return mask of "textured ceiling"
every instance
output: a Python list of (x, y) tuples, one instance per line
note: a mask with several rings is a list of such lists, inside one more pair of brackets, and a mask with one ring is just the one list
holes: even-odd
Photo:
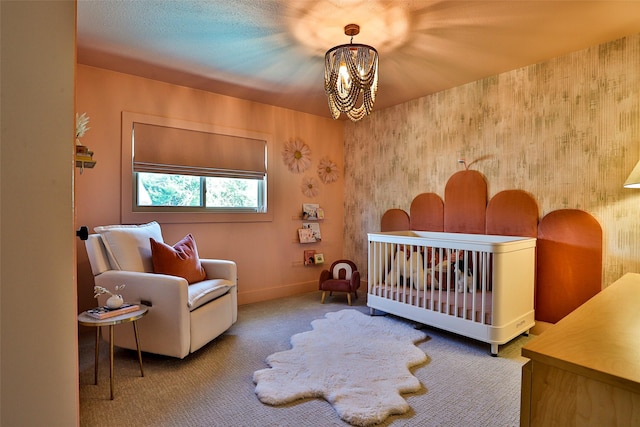
[(329, 117), (324, 87), (324, 53), (333, 46), (350, 42), (343, 29), (349, 23), (359, 24), (362, 32), (352, 41), (371, 45), (378, 50), (380, 81), (374, 110), (394, 105), (450, 88), (640, 32), (640, 1), (521, 1), (335, 0), (99, 0), (79, 0), (77, 25), (78, 63), (90, 65)]

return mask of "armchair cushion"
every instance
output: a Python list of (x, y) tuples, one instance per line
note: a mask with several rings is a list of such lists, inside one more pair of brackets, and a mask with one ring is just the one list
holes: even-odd
[(188, 286), (188, 304), (190, 311), (192, 311), (210, 301), (211, 301), (228, 292), (233, 285), (231, 281), (224, 279), (215, 279), (211, 280), (205, 280)]
[(156, 241), (152, 236), (150, 243), (153, 267), (155, 273), (165, 274), (182, 277), (190, 284), (203, 281), (206, 277), (206, 273), (199, 260), (196, 243), (191, 233), (189, 233), (182, 239), (172, 246), (165, 243)]
[(153, 272), (153, 267), (150, 243), (149, 239), (153, 238), (157, 241), (163, 241), (160, 225), (154, 221), (149, 223), (140, 225), (112, 225), (96, 227), (93, 230), (101, 235), (112, 269), (139, 272)]

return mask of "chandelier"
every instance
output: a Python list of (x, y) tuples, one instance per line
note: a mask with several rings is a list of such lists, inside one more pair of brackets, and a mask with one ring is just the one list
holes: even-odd
[(353, 44), (353, 37), (359, 33), (359, 26), (355, 24), (350, 24), (345, 27), (345, 35), (351, 36), (350, 44), (339, 45), (329, 50), (325, 55), (325, 92), (328, 98), (328, 103), (333, 119), (337, 119), (342, 111), (353, 121), (357, 121), (370, 114), (374, 105), (378, 81), (378, 53), (373, 47), (361, 44)]

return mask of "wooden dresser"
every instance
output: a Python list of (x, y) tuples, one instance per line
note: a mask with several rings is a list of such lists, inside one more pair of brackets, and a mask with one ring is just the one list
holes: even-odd
[(532, 360), (523, 366), (521, 398), (521, 426), (640, 426), (640, 274), (628, 273), (602, 291), (522, 348), (522, 355)]

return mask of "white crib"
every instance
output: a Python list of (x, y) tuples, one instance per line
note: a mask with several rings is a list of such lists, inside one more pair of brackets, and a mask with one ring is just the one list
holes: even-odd
[(535, 238), (489, 235), (413, 231), (369, 233), (368, 286), (368, 297), (367, 302), (372, 314), (378, 310), (491, 344), (491, 355), (497, 356), (499, 346), (528, 331), (534, 324), (534, 308)]

